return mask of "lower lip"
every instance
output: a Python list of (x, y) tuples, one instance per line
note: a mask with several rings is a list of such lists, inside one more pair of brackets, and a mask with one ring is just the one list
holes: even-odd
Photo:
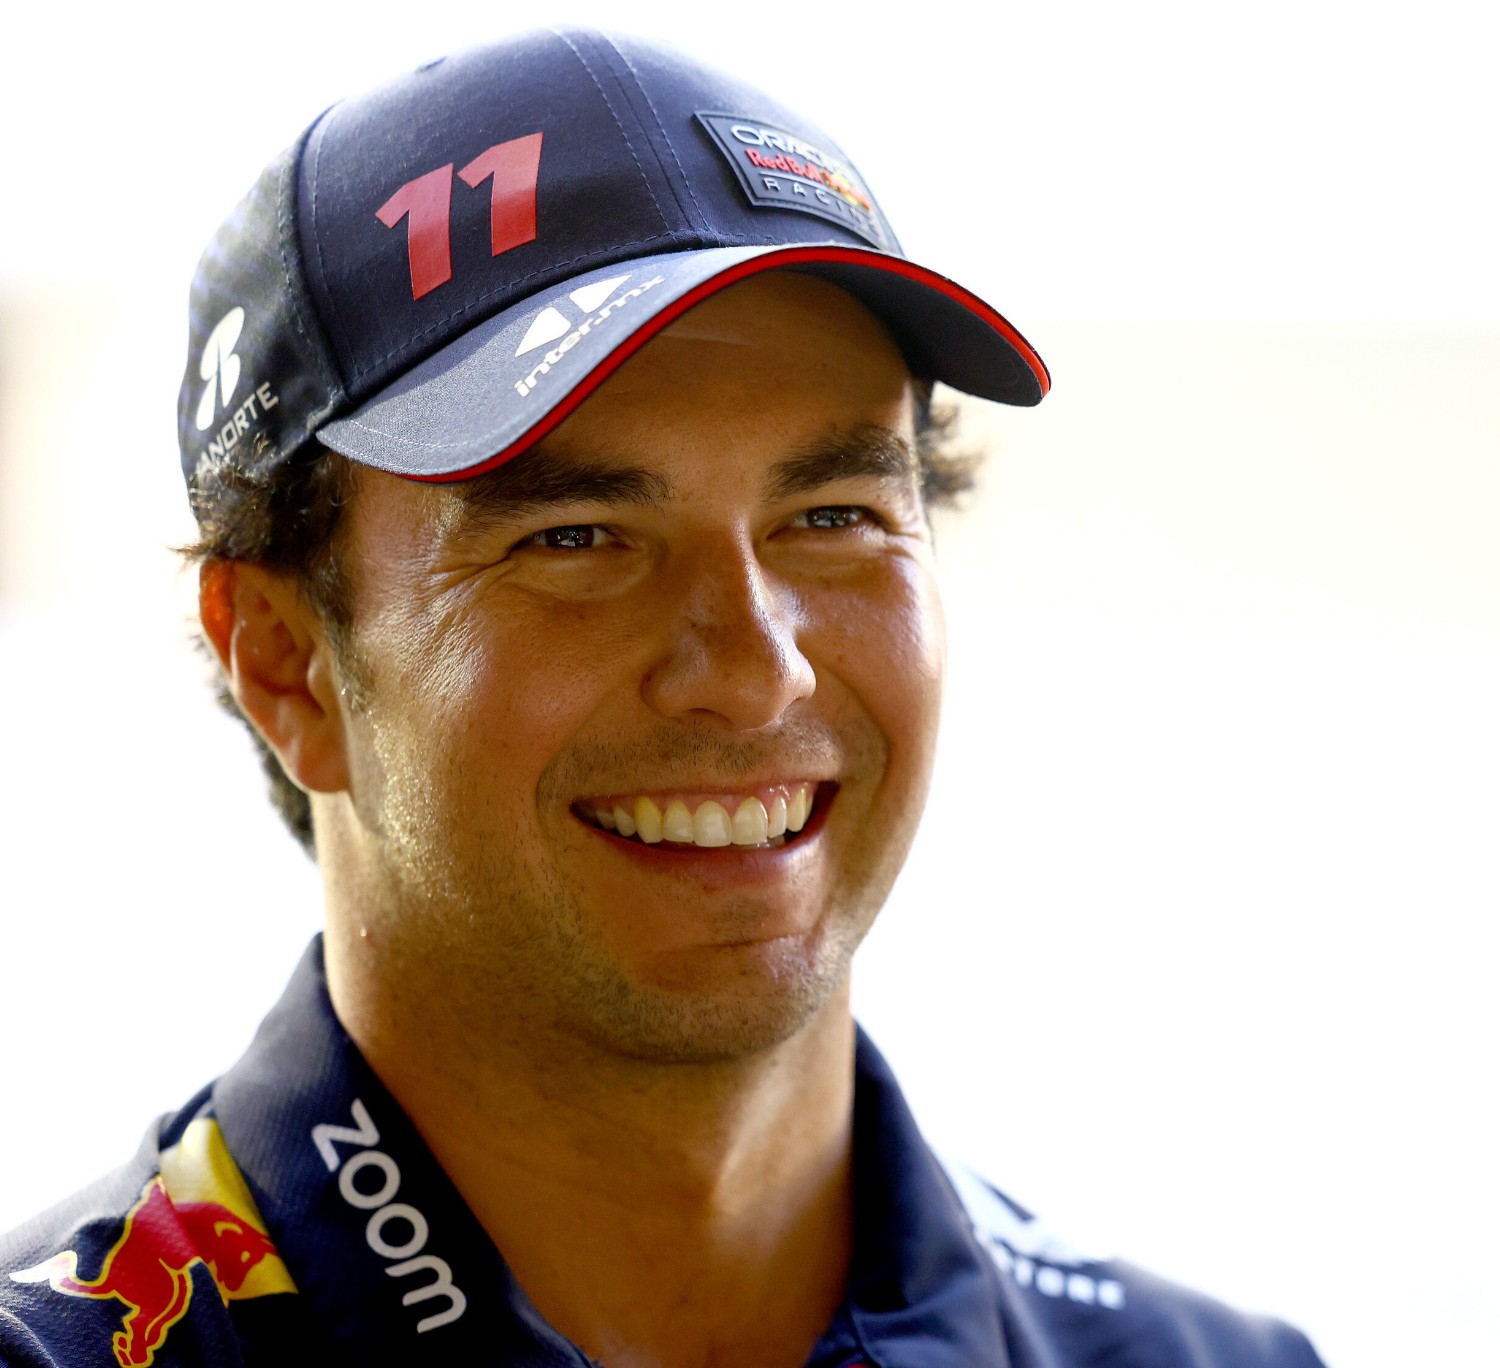
[(807, 822), (795, 838), (778, 847), (727, 846), (707, 848), (684, 843), (663, 842), (650, 844), (618, 835), (575, 817), (590, 834), (607, 843), (608, 847), (654, 873), (684, 876), (708, 888), (780, 881), (790, 875), (804, 859), (815, 852), (837, 791), (825, 797), (821, 793)]

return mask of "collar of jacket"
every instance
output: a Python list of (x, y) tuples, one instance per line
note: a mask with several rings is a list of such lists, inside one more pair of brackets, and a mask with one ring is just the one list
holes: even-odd
[[(230, 1150), (298, 1287), (299, 1316), (309, 1336), (350, 1362), (386, 1362), (399, 1345), (404, 1364), (506, 1365), (510, 1368), (586, 1368), (588, 1357), (545, 1323), (405, 1115), (373, 1073), (336, 1018), (326, 989), (321, 938), (316, 939), (244, 1058), (215, 1085), (212, 1105)], [(809, 1361), (809, 1368), (1006, 1368), (996, 1269), (982, 1250), (944, 1172), (927, 1147), (884, 1060), (861, 1031), (856, 1053), (855, 1148), (856, 1241), (845, 1301)]]

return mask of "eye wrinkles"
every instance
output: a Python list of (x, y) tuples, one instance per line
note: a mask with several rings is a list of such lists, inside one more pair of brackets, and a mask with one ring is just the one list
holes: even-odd
[[(643, 466), (598, 461), (567, 451), (533, 449), (494, 472), (451, 486), (457, 497), (444, 520), (448, 530), (471, 534), (508, 523), (549, 507), (583, 506), (661, 506), (673, 498), (673, 486), (662, 474)], [(916, 486), (919, 462), (911, 444), (895, 431), (874, 423), (822, 436), (774, 465), (767, 474), (763, 493), (768, 503), (815, 491), (840, 481), (869, 477)]]

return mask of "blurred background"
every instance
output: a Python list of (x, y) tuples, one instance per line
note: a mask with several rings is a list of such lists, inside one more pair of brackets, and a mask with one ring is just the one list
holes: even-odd
[(0, 212), (0, 1025), (7, 1043), (0, 1153), (0, 1228), (129, 1156), (148, 1122), (234, 1061), (320, 921), (316, 872), (276, 824), (245, 738), (214, 710), (189, 634), (194, 592), (169, 551), (193, 531), (178, 476), (173, 411), (184, 359), (186, 286), (200, 249), (264, 163), (332, 100), (450, 50), (544, 20), (602, 23), (666, 38), (753, 81), (830, 130), (876, 190), (910, 253), (989, 298), (1035, 343), (1054, 371), (1054, 394), (1033, 412), (966, 406), (965, 435), (990, 451), (979, 498), (939, 528), (951, 622), (951, 695), (934, 798), (911, 862), (856, 971), (857, 1005), (938, 1147), (973, 1164), (1069, 1236), (1305, 1327), (1333, 1368), (1496, 1361), (1496, 915), (1500, 908), (1500, 226), (1495, 175), (1497, 10), (1456, 0), (1414, 6), (1310, 0), (1229, 7), (1170, 0), (975, 7), (936, 0), (883, 19), (812, 0), (792, 7), (568, 3), (555, 13), (433, 0), (418, 6), (267, 3), (41, 10), (7, 44), (0, 90), (6, 157)]

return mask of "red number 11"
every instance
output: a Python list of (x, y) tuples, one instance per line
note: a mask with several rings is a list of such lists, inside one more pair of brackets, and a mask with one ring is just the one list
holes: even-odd
[[(404, 183), (375, 213), (379, 221), (390, 229), (407, 219), (409, 265), (413, 300), (419, 299), (452, 278), (450, 234), (453, 169), (452, 162)], [(491, 178), (491, 255), (496, 256), (536, 238), (536, 193), (543, 134), (539, 132), (490, 147), (456, 173), (472, 190)]]

